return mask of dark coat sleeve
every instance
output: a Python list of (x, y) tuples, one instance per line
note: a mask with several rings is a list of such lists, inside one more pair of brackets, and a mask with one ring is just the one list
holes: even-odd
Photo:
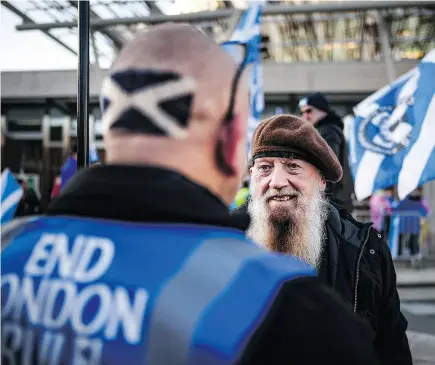
[(412, 365), (412, 359), (408, 340), (406, 335), (407, 325), (407, 321), (401, 312), (400, 307), (400, 301), (396, 284), (396, 273), (389, 247), (385, 241), (376, 236), (376, 240), (380, 241), (379, 257), (382, 275), (382, 300), (378, 309), (378, 330), (375, 345), (383, 365)]
[(378, 365), (378, 359), (373, 344), (373, 332), (368, 330), (365, 323), (358, 317), (353, 315), (351, 308), (345, 305), (336, 293), (319, 282), (317, 278), (302, 278), (293, 280), (285, 284), (273, 305), (265, 321), (253, 337), (240, 365), (293, 364), (316, 365), (323, 364), (346, 365)]

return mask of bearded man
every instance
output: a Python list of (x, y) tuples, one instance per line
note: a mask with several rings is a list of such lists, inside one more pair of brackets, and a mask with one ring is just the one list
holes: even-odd
[[(259, 125), (253, 135), (250, 197), (246, 207), (252, 218), (247, 232), (248, 236), (269, 250), (296, 256), (318, 269), (319, 279), (336, 290), (354, 312), (364, 318), (371, 327), (375, 339), (374, 345), (382, 364), (413, 364), (406, 334), (407, 322), (400, 310), (400, 303), (396, 287), (396, 275), (389, 248), (379, 233), (369, 225), (355, 221), (350, 214), (327, 200), (325, 196), (326, 181), (338, 182), (343, 174), (341, 166), (335, 154), (311, 124), (291, 115), (278, 115), (267, 119)], [(243, 213), (240, 209), (233, 214)]]

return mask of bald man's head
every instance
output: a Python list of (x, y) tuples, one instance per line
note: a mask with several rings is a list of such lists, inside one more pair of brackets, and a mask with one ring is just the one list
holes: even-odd
[[(211, 169), (219, 170), (219, 166), (216, 162), (216, 150), (221, 148), (220, 155), (233, 170), (238, 180), (244, 170), (246, 128), (249, 110), (248, 84), (245, 76), (241, 78), (235, 98), (233, 122), (226, 126), (222, 123), (230, 103), (231, 88), (238, 66), (229, 54), (211, 38), (187, 25), (164, 24), (141, 33), (124, 47), (111, 70), (111, 77), (105, 80), (102, 92), (103, 121), (105, 129), (106, 154), (109, 162), (124, 163), (156, 163), (172, 167), (180, 165), (180, 156), (191, 156), (183, 174), (190, 175), (190, 166), (201, 174), (197, 181), (205, 174), (211, 174)], [(208, 163), (209, 171), (203, 171)], [(199, 165), (204, 166), (201, 170), (197, 169)], [(122, 145), (116, 142), (122, 140)]]
[[(136, 70), (168, 72), (177, 74), (189, 84), (188, 90), (193, 93), (193, 100), (190, 110), (191, 121), (203, 121), (219, 123), (224, 116), (230, 100), (231, 84), (237, 70), (237, 66), (232, 58), (220, 45), (215, 43), (213, 39), (188, 25), (172, 24), (163, 24), (141, 33), (123, 48), (117, 60), (112, 67), (111, 74), (119, 73), (128, 70)], [(160, 95), (156, 95), (158, 100)]]

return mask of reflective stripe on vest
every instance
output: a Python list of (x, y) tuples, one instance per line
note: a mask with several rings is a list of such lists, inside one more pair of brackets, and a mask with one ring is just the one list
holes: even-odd
[[(314, 270), (296, 259), (270, 254), (254, 245), (246, 245), (244, 241), (233, 239), (215, 239), (205, 241), (190, 257), (175, 277), (166, 284), (155, 303), (151, 321), (146, 364), (234, 364), (239, 360), (250, 339), (268, 312), (283, 282), (302, 276), (314, 276)], [(180, 295), (187, 288), (191, 288), (188, 295)], [(174, 313), (174, 302), (177, 309)], [(171, 348), (168, 352), (168, 342)]]
[(39, 216), (23, 217), (17, 218), (1, 226), (1, 250), (3, 250), (11, 241), (17, 235), (25, 228), (25, 223), (27, 223), (39, 219)]
[[(242, 232), (224, 228), (188, 225), (154, 224), (137, 224), (64, 217), (43, 217), (9, 225), (2, 233), (2, 237), (11, 242), (2, 250), (2, 346), (7, 350), (11, 343), (16, 343), (15, 348), (5, 352), (11, 356), (22, 356), (20, 352), (37, 353), (44, 357), (46, 346), (58, 346), (59, 363), (73, 363), (72, 359), (85, 344), (91, 349), (94, 363), (166, 365), (177, 364), (233, 365), (240, 359), (248, 343), (268, 312), (283, 282), (302, 276), (314, 275), (314, 270), (295, 259), (270, 253), (246, 240)], [(68, 294), (60, 304), (53, 300), (63, 292)], [(32, 336), (33, 341), (24, 341), (25, 336)], [(93, 306), (86, 305), (92, 299), (96, 300)]]

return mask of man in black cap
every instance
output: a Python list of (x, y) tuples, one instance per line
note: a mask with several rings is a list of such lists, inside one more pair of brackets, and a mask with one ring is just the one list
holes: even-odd
[(313, 124), (320, 134), (326, 141), (338, 158), (343, 169), (343, 178), (335, 183), (327, 183), (327, 193), (333, 202), (352, 213), (353, 208), (352, 199), (352, 195), (354, 188), (349, 166), (347, 144), (343, 132), (343, 122), (335, 112), (330, 109), (329, 104), (324, 95), (320, 93), (315, 93), (300, 100), (299, 107), (304, 119)]
[(400, 303), (396, 286), (396, 274), (389, 248), (380, 233), (367, 224), (356, 222), (347, 211), (329, 202), (325, 195), (326, 182), (337, 182), (342, 176), (342, 169), (336, 155), (310, 123), (291, 115), (277, 115), (264, 120), (254, 132), (252, 141), (251, 195), (247, 208), (251, 218), (248, 236), (271, 251), (297, 256), (317, 269), (320, 280), (339, 293), (354, 313), (363, 318), (371, 328), (375, 347), (382, 364), (413, 364), (406, 334), (407, 322), (400, 310)]

